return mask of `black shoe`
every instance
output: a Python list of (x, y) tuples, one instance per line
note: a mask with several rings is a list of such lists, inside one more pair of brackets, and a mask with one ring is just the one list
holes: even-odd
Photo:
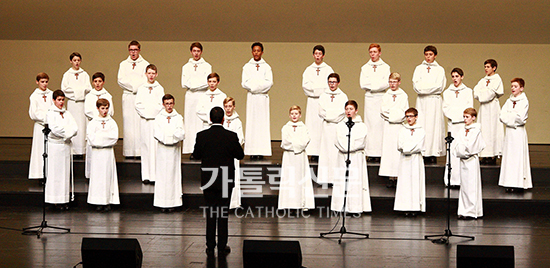
[(97, 205), (95, 210), (99, 212), (101, 212), (103, 210), (103, 206), (102, 205), (98, 205), (98, 207)]
[(214, 248), (207, 248), (206, 250), (206, 254), (209, 256), (214, 256)]
[(163, 213), (167, 213), (168, 211), (168, 209), (166, 208), (161, 208), (161, 210), (159, 210)]
[(226, 246), (222, 249), (221, 250), (218, 246), (218, 255), (226, 255), (230, 253), (231, 252), (231, 248), (228, 246)]
[(195, 159), (192, 153), (189, 157), (189, 160), (195, 160)]
[(152, 183), (151, 182), (150, 180), (146, 179), (147, 180), (143, 180), (142, 183), (147, 185), (148, 184)]
[(103, 208), (104, 211), (107, 212), (111, 211), (111, 209), (110, 205), (105, 205)]

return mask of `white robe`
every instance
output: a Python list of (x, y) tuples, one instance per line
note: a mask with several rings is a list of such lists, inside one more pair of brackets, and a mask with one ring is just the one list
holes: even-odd
[(320, 96), (319, 101), (320, 110), (319, 115), (323, 120), (320, 151), (319, 155), (318, 170), (317, 183), (333, 183), (334, 177), (339, 174), (337, 168), (341, 165), (338, 162), (338, 150), (335, 145), (337, 140), (336, 132), (337, 124), (345, 118), (345, 104), (348, 100), (347, 95), (339, 88), (334, 91), (328, 89)]
[(281, 133), (282, 138), (281, 145), (283, 151), (281, 171), (281, 177), (279, 189), (278, 209), (314, 209), (315, 205), (314, 194), (310, 168), (306, 152), (310, 139), (307, 126), (302, 122), (294, 123), (290, 121), (283, 126)]
[(30, 103), (29, 108), (29, 116), (34, 122), (32, 143), (29, 167), (29, 179), (42, 179), (44, 174), (43, 173), (44, 163), (43, 159), (44, 147), (44, 136), (43, 131), (46, 118), (46, 114), (49, 108), (53, 105), (52, 98), (53, 91), (47, 89), (43, 91), (37, 87), (29, 98)]
[(502, 124), (499, 121), (500, 106), (499, 99), (504, 93), (504, 89), (501, 78), (498, 73), (493, 75), (482, 78), (474, 88), (474, 98), (478, 100), (480, 104), (478, 115), (478, 121), (481, 126), (481, 130), (483, 138), (486, 144), (486, 148), (480, 153), (479, 157), (492, 157), (502, 155), (502, 143), (504, 139), (504, 132)]
[(409, 108), (408, 97), (406, 93), (400, 88), (395, 91), (389, 90), (384, 94), (381, 102), (379, 114), (384, 122), (383, 126), (382, 151), (379, 172), (379, 176), (397, 177), (399, 172), (400, 157), (400, 153), (397, 149), (398, 143), (399, 132), (402, 127), (402, 124), (405, 117), (405, 111)]
[(181, 143), (184, 139), (185, 134), (184, 129), (183, 117), (174, 109), (170, 114), (163, 109), (156, 117), (154, 121), (154, 136), (157, 142), (156, 165), (156, 180), (154, 192), (154, 207), (169, 208), (182, 206), (182, 195), (181, 152)]
[[(447, 131), (451, 132), (451, 136), (456, 139), (459, 132), (463, 130), (465, 125), (463, 118), (463, 111), (468, 108), (473, 108), (473, 94), (472, 90), (462, 83), (461, 83), (458, 88), (451, 84), (443, 93), (443, 112), (447, 120)], [(460, 176), (459, 172), (451, 172), (451, 185), (460, 185)], [(460, 158), (452, 154), (451, 155), (451, 168), (457, 168), (460, 164)], [(443, 180), (445, 185), (448, 185), (448, 167), (446, 164)], [(446, 160), (448, 164), (448, 156)]]
[(113, 146), (118, 142), (118, 127), (115, 121), (108, 115), (104, 118), (98, 116), (89, 122), (87, 129), (87, 139), (92, 149), (89, 155), (91, 159), (90, 166), (90, 176), (88, 198), (87, 202), (91, 204), (97, 205), (120, 204), (116, 163)]
[[(345, 212), (358, 213), (372, 211), (370, 198), (368, 176), (365, 154), (365, 150), (367, 139), (367, 127), (362, 121), (361, 117), (358, 114), (353, 121), (355, 124), (351, 129), (350, 146), (349, 150), (350, 154), (349, 158), (350, 160), (346, 202), (345, 207)], [(346, 187), (345, 183), (346, 179), (346, 163), (348, 148), (348, 139), (349, 129), (346, 124), (347, 119), (340, 122), (337, 126), (337, 138), (335, 144), (338, 150), (338, 174), (334, 179), (334, 183), (331, 202), (331, 210), (336, 211), (342, 211), (344, 206), (344, 196)]]
[(71, 200), (69, 196), (71, 184), (70, 182), (72, 166), (71, 157), (71, 138), (77, 134), (78, 126), (70, 112), (64, 109), (60, 109), (52, 105), (46, 115), (46, 122), (51, 130), (48, 136), (48, 143), (47, 176), (45, 190), (45, 203), (60, 204), (68, 203)]
[[(85, 114), (87, 118), (88, 122), (97, 117), (99, 117), (99, 112), (97, 108), (96, 103), (98, 99), (105, 99), (109, 101), (109, 110), (108, 115), (112, 117), (114, 114), (114, 107), (112, 99), (112, 95), (104, 88), (100, 90), (95, 90), (95, 89), (91, 91), (86, 95), (84, 104), (85, 110)], [(88, 141), (86, 143), (86, 152), (85, 173), (85, 177), (90, 179), (91, 152), (92, 148)]]
[[(237, 134), (241, 147), (244, 143), (244, 136), (242, 127), (242, 123), (237, 112), (235, 110), (231, 116), (225, 115), (223, 125), (225, 128), (234, 132)], [(234, 159), (235, 171), (235, 185), (232, 191), (230, 206), (230, 210), (231, 209), (237, 208), (241, 206), (241, 200), (242, 194), (240, 186), (240, 162), (238, 159)]]
[(141, 170), (142, 180), (155, 181), (155, 163), (157, 143), (154, 137), (154, 120), (155, 118), (163, 108), (163, 103), (162, 98), (165, 94), (164, 89), (156, 80), (153, 84), (147, 83), (140, 86), (136, 95), (135, 101), (135, 107), (137, 112), (141, 118), (140, 126), (141, 128)]
[(484, 149), (485, 145), (481, 133), (479, 123), (474, 123), (461, 129), (455, 138), (455, 146), (453, 146), (453, 155), (460, 159), (459, 169), (455, 169), (459, 175), (460, 189), (458, 204), (458, 215), (477, 218), (483, 216), (482, 197), (482, 184), (480, 167), (478, 154)]
[(413, 88), (418, 95), (416, 104), (416, 108), (419, 112), (417, 123), (426, 131), (424, 156), (443, 156), (446, 154), (445, 147), (445, 126), (444, 117), (442, 111), (442, 102), (441, 95), (446, 85), (446, 81), (445, 70), (435, 61), (431, 63), (424, 62), (417, 66), (413, 75)]
[(500, 115), (500, 121), (506, 125), (506, 131), (503, 149), (499, 182), (499, 186), (528, 189), (533, 187), (532, 182), (528, 143), (528, 138), (525, 126), (528, 116), (529, 103), (525, 93), (522, 93), (516, 97), (512, 96), (506, 101), (502, 108)]
[(327, 64), (323, 62), (319, 65), (314, 62), (304, 70), (302, 77), (302, 87), (307, 98), (307, 106), (305, 116), (305, 123), (310, 133), (311, 140), (306, 149), (307, 155), (311, 155), (318, 156), (320, 149), (321, 135), (320, 135), (322, 127), (323, 119), (319, 117), (319, 97), (325, 90), (329, 89), (327, 77), (335, 71)]
[[(61, 86), (61, 90), (65, 93), (65, 97), (68, 99), (66, 105), (67, 109), (73, 116), (77, 124), (79, 129), (83, 130), (86, 129), (87, 121), (84, 111), (84, 103), (85, 97), (91, 90), (90, 78), (87, 72), (86, 72), (80, 67), (78, 71), (71, 68), (63, 74)], [(79, 155), (85, 154), (85, 149), (86, 145), (85, 140), (87, 134), (82, 131), (72, 138), (72, 153)]]
[(364, 102), (365, 100), (364, 113), (365, 123), (368, 129), (367, 138), (367, 145), (366, 152), (367, 156), (376, 157), (381, 157), (383, 148), (382, 146), (384, 121), (379, 115), (380, 108), (385, 91), (389, 88), (389, 77), (391, 73), (390, 66), (380, 59), (376, 62), (372, 62), (370, 59), (361, 69), (360, 80), (360, 86), (365, 91)]
[(270, 117), (270, 105), (268, 92), (273, 84), (273, 76), (271, 67), (262, 59), (257, 62), (253, 58), (243, 66), (242, 77), (242, 87), (248, 91), (247, 96), (246, 114), (247, 118), (246, 123), (246, 133), (247, 141), (244, 150), (245, 155), (254, 155), (271, 156)]
[(189, 154), (193, 152), (197, 132), (201, 131), (203, 128), (202, 120), (199, 120), (196, 115), (197, 106), (200, 96), (206, 91), (208, 86), (207, 82), (207, 78), (210, 73), (212, 73), (212, 66), (202, 58), (196, 61), (191, 57), (188, 62), (182, 67), (182, 71), (181, 84), (183, 89), (187, 89), (185, 95), (184, 110), (185, 132), (186, 137), (183, 142), (182, 153), (185, 154)]
[(400, 153), (400, 165), (395, 197), (394, 210), (399, 211), (417, 211), (426, 212), (425, 178), (425, 172), (422, 152), (424, 149), (425, 131), (418, 123), (412, 126), (405, 123), (403, 128), (399, 131), (398, 146)]
[(223, 101), (228, 96), (217, 87), (214, 91), (208, 90), (202, 93), (198, 100), (198, 104), (196, 106), (197, 112), (196, 110), (196, 115), (202, 123), (202, 129), (208, 129), (212, 123), (210, 120), (210, 113), (211, 109), (215, 107), (219, 107), (223, 109)]
[(120, 63), (118, 73), (118, 84), (123, 89), (122, 102), (123, 126), (123, 155), (126, 157), (140, 156), (141, 145), (140, 132), (140, 117), (135, 109), (135, 99), (139, 86), (147, 82), (147, 79), (145, 75), (145, 70), (149, 63), (140, 55), (136, 61), (132, 61), (130, 57)]

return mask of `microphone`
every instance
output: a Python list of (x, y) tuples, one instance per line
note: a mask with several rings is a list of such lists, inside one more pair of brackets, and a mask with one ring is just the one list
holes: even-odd
[(351, 117), (348, 117), (348, 121), (345, 123), (348, 127), (350, 129), (355, 125), (355, 121), (354, 123)]
[(51, 129), (50, 129), (48, 124), (45, 124), (44, 127), (43, 131), (42, 131), (45, 136), (49, 135), (49, 134), (51, 131)]
[(451, 132), (448, 132), (448, 134), (446, 138), (445, 139), (446, 143), (450, 143), (448, 144), (453, 143), (451, 142), (455, 139), (451, 136)]

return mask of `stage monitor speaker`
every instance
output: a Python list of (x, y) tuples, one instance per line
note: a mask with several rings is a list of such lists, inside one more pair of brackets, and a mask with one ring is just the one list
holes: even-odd
[(105, 268), (111, 267), (138, 268), (142, 266), (143, 254), (138, 240), (134, 238), (129, 239), (121, 238), (83, 238), (82, 241), (81, 249), (83, 268), (94, 268), (98, 267)]
[(513, 268), (515, 264), (514, 257), (514, 246), (503, 246), (481, 245), (457, 245), (457, 268), (466, 268), (482, 267), (486, 268), (490, 267), (509, 268), (509, 267)]
[(281, 267), (290, 268), (298, 268), (302, 267), (302, 255), (299, 241), (272, 241), (250, 240), (244, 240), (243, 247), (243, 268), (254, 268), (258, 267), (269, 268)]

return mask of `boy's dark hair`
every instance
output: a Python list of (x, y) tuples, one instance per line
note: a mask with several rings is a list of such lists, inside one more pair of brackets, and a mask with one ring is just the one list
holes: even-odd
[(60, 96), (65, 97), (65, 95), (63, 91), (59, 89), (57, 90), (55, 90), (52, 95), (52, 99), (55, 100)]
[(252, 49), (256, 46), (259, 46), (260, 47), (262, 52), (264, 51), (264, 48), (262, 43), (258, 42), (254, 42), (251, 46), (251, 50)]
[(325, 50), (324, 46), (320, 45), (316, 45), (313, 49), (313, 53), (315, 53), (316, 49), (317, 50), (321, 51), (324, 56), (325, 54)]
[(413, 107), (408, 108), (405, 112), (405, 116), (407, 113), (411, 113), (415, 116), (418, 116), (418, 110)]
[(149, 64), (146, 68), (145, 72), (146, 71), (147, 73), (148, 69), (151, 69), (158, 73), (157, 67), (153, 64)]
[(451, 74), (452, 76), (452, 73), (456, 72), (457, 73), (462, 77), (464, 76), (464, 71), (460, 68), (456, 67), (452, 69)]
[(138, 46), (138, 49), (141, 49), (141, 47), (140, 43), (136, 40), (133, 40), (129, 43), (128, 48), (131, 46)]
[(436, 47), (432, 45), (429, 45), (424, 48), (424, 53), (428, 51), (430, 51), (434, 53), (434, 55), (435, 55), (439, 54), (437, 53), (437, 49)]
[[(498, 65), (496, 60), (492, 59), (487, 59), (484, 63), (484, 65), (489, 64), (491, 64), (489, 65), (493, 68), (498, 68)], [(496, 69), (495, 70), (496, 72)]]
[(225, 113), (223, 109), (221, 107), (215, 106), (217, 107), (212, 108), (209, 115), (210, 115), (210, 119), (212, 122), (213, 123), (221, 124), (223, 120), (224, 114)]
[(202, 52), (203, 48), (203, 47), (201, 43), (199, 42), (195, 42), (191, 44), (190, 47), (190, 51), (195, 47), (200, 49)]
[(36, 81), (40, 81), (42, 79), (48, 79), (49, 82), (49, 77), (46, 73), (42, 72), (40, 73), (38, 73), (36, 77)]
[(354, 100), (349, 100), (345, 103), (344, 108), (348, 106), (348, 105), (352, 105), (355, 109), (356, 110), (358, 109), (358, 105), (356, 101)]
[(162, 98), (162, 100), (163, 104), (165, 100), (170, 100), (170, 99), (175, 101), (175, 97), (174, 99), (173, 95), (169, 94), (165, 94)]
[(335, 73), (331, 73), (327, 78), (327, 82), (328, 80), (328, 79), (332, 78), (336, 78), (338, 83), (340, 83), (340, 78), (339, 74)]
[(102, 82), (105, 82), (105, 75), (101, 72), (98, 72), (94, 73), (92, 77), (92, 81), (96, 79), (96, 78), (100, 78), (104, 81)]
[(75, 57), (79, 57), (82, 61), (82, 57), (81, 54), (77, 52), (74, 52), (70, 54), (69, 58), (72, 62), (72, 59)]
[(219, 81), (220, 83), (220, 76), (215, 72), (212, 73), (207, 76), (207, 80), (211, 78), (216, 78), (218, 83)]
[(108, 100), (106, 99), (101, 99), (103, 98), (96, 100), (96, 107), (99, 108), (102, 106), (106, 106), (110, 107), (110, 104)]
[(523, 87), (525, 86), (525, 82), (524, 79), (520, 78), (513, 78), (511, 81), (511, 83), (516, 82), (521, 86), (519, 87)]

